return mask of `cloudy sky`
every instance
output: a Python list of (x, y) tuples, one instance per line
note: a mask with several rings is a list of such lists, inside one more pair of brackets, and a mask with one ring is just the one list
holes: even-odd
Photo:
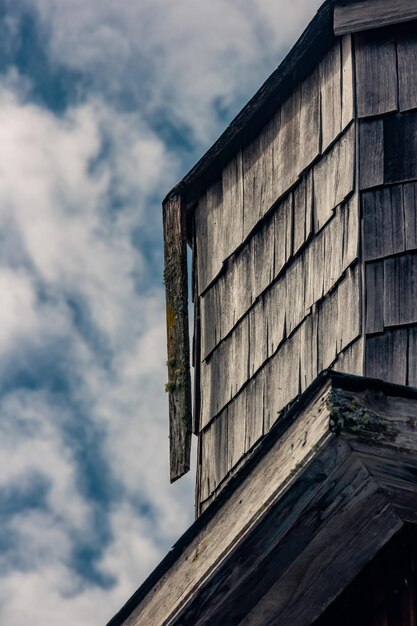
[(104, 626), (193, 520), (193, 475), (169, 486), (164, 310), (160, 200), (209, 146), (280, 61), (320, 4), (318, 0), (57, 0), (0, 0), (0, 518), (0, 623), (15, 626)]

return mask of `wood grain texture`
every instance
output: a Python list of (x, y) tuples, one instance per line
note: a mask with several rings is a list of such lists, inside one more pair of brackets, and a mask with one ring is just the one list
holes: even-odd
[(355, 142), (355, 136), (354, 125), (352, 125), (333, 147), (314, 168), (314, 191), (315, 213), (315, 230), (319, 231), (331, 217), (334, 208), (340, 204), (352, 193), (354, 184)]
[(399, 384), (406, 384), (407, 380), (407, 350), (408, 332), (406, 328), (404, 329), (388, 329), (381, 335), (369, 336), (366, 338), (365, 353), (365, 375), (371, 377)]
[(384, 184), (384, 123), (382, 119), (374, 120), (361, 120), (359, 128), (359, 165), (360, 189), (362, 190)]
[(389, 184), (398, 182), (414, 180), (417, 179), (417, 111), (411, 111), (409, 112), (386, 116), (383, 120), (384, 132), (384, 182)]
[(337, 358), (333, 368), (336, 371), (359, 376), (362, 376), (364, 372), (364, 341), (363, 337), (360, 337), (340, 353)]
[(354, 119), (354, 67), (352, 47), (352, 36), (350, 34), (343, 36), (341, 41), (342, 49), (342, 129), (346, 128), (350, 121)]
[(396, 326), (404, 324), (409, 324), (417, 322), (417, 254), (407, 254), (400, 256), (391, 258), (384, 260), (384, 326)]
[(403, 199), (403, 190), (401, 186), (383, 188), (375, 191), (364, 193), (362, 197), (363, 221), (363, 252), (365, 260), (374, 260), (403, 252), (406, 248), (406, 238)]
[(382, 260), (374, 263), (366, 263), (365, 270), (366, 302), (366, 333), (382, 333), (384, 330), (384, 264)]
[(411, 31), (407, 34), (403, 33), (398, 37), (397, 44), (398, 66), (398, 79), (399, 101), (399, 107), (400, 111), (406, 111), (417, 107), (417, 39), (415, 33)]
[(190, 456), (192, 421), (189, 332), (188, 319), (188, 284), (185, 216), (179, 197), (174, 197), (163, 205), (165, 266), (164, 275), (166, 299), (168, 369), (168, 376), (170, 435), (170, 472), (171, 482), (176, 480), (190, 470)]
[(283, 195), (297, 180), (300, 170), (299, 162), (300, 156), (300, 129), (301, 107), (301, 90), (297, 89), (290, 98), (283, 103), (281, 107), (280, 120), (280, 129), (274, 144), (274, 178), (278, 185), (278, 196)]
[(222, 253), (224, 261), (240, 245), (243, 240), (244, 206), (243, 205), (243, 173), (242, 152), (240, 149), (222, 171), (222, 216), (223, 224), (227, 224), (228, 228), (224, 229), (224, 249)]
[(300, 173), (307, 169), (321, 152), (320, 84), (320, 71), (318, 66), (313, 72), (301, 85), (301, 100), (300, 123), (300, 152), (298, 168)]
[(353, 4), (350, 3), (345, 6), (336, 5), (334, 11), (334, 31), (336, 35), (341, 35), (370, 29), (374, 29), (393, 24), (410, 21), (417, 19), (417, 8), (413, 0), (363, 0)]
[(321, 110), (322, 112), (322, 150), (325, 151), (337, 136), (341, 133), (342, 127), (342, 64), (341, 43), (337, 42), (331, 49), (320, 63)]
[(413, 325), (408, 330), (408, 378), (407, 382), (410, 386), (417, 387), (417, 325)]
[[(258, 617), (262, 624), (301, 625), (316, 617), (349, 583), (415, 512), (417, 453), (415, 430), (417, 418), (417, 402), (412, 392), (375, 385), (357, 387), (358, 381), (344, 378), (340, 389), (335, 379), (331, 379), (281, 417), (279, 430), (262, 443), (252, 465), (243, 471), (219, 506), (206, 514), (174, 549), (175, 557), (155, 574), (147, 592), (139, 593), (116, 624), (130, 626), (170, 623), (191, 626), (228, 621), (235, 623)], [(338, 438), (330, 429), (337, 415), (340, 421)]]
[(375, 116), (397, 110), (398, 106), (397, 70), (396, 43), (394, 38), (388, 38), (385, 32), (373, 31), (369, 33), (361, 33), (356, 36), (356, 92), (358, 116), (363, 117)]
[(411, 183), (403, 186), (403, 202), (404, 214), (405, 228), (406, 250), (413, 250), (417, 249), (417, 183)]

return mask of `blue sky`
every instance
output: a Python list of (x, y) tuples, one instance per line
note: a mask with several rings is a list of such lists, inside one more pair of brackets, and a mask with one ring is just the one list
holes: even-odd
[(193, 475), (169, 485), (164, 310), (160, 200), (205, 150), (279, 62), (320, 4), (317, 0), (216, 0), (1, 0), (0, 5), (0, 397), (0, 623), (15, 626), (94, 626), (103, 625), (135, 590), (193, 519)]

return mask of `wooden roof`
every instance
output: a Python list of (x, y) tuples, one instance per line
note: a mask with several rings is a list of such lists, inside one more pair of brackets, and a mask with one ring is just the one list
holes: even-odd
[(297, 42), (282, 62), (235, 118), (219, 138), (197, 163), (168, 194), (164, 202), (180, 194), (183, 198), (183, 204), (188, 210), (192, 208), (200, 192), (208, 186), (219, 174), (222, 168), (239, 148), (247, 144), (260, 130), (276, 110), (279, 103), (284, 101), (299, 82), (308, 75), (335, 40), (336, 34), (351, 32), (417, 19), (417, 10), (414, 0), (326, 0)]
[(329, 604), (340, 595), (362, 570), (404, 525), (417, 523), (417, 389), (325, 371), (282, 417), (229, 486), (179, 541), (150, 577), (107, 626), (173, 625), (234, 624), (260, 625), (303, 626), (319, 617)]

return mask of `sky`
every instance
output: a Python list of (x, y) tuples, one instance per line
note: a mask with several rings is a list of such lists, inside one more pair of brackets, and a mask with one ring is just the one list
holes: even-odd
[(162, 257), (161, 199), (200, 157), (276, 67), (318, 8), (320, 0), (31, 0), (0, 0), (0, 601), (0, 624), (15, 626), (104, 626), (147, 576), (194, 519), (193, 473), (170, 486), (168, 461), (168, 405), (164, 387), (167, 378)]

